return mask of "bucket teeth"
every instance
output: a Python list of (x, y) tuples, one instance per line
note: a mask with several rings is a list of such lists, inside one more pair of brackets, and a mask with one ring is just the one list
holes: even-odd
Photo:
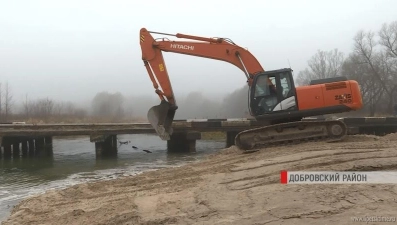
[(172, 127), (172, 123), (175, 115), (176, 107), (175, 107), (166, 101), (164, 100), (158, 105), (154, 106), (150, 108), (147, 114), (147, 117), (150, 123), (155, 130), (156, 132), (162, 140), (170, 140), (170, 136), (171, 136), (173, 131)]

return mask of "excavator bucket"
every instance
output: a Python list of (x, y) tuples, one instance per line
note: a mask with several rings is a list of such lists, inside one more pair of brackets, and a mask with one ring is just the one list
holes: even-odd
[(168, 102), (164, 100), (158, 105), (154, 106), (150, 108), (147, 114), (147, 117), (150, 123), (155, 130), (156, 132), (162, 140), (170, 140), (170, 137), (173, 131), (172, 126), (172, 124), (176, 110), (176, 107), (172, 105)]

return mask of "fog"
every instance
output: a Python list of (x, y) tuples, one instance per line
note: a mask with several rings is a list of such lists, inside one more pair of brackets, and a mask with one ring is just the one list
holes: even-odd
[[(178, 109), (174, 119), (201, 119), (224, 118), (240, 118), (249, 116), (248, 105), (248, 86), (243, 86), (243, 87), (232, 92), (228, 92), (227, 97), (223, 98), (212, 98), (211, 96), (207, 96), (201, 92), (192, 92), (180, 98), (177, 103), (178, 105)], [(149, 108), (160, 103), (159, 99), (156, 97), (149, 97), (141, 96), (137, 97), (131, 96), (124, 101), (128, 107), (128, 112), (130, 112), (132, 116), (145, 117)]]
[[(209, 4), (186, 1), (171, 0), (167, 1), (107, 1), (103, 0), (89, 1), (58, 1), (42, 0), (32, 1), (24, 0), (0, 1), (0, 83), (11, 85), (15, 111), (20, 111), (27, 94), (30, 100), (48, 98), (57, 102), (70, 102), (88, 111), (92, 110), (92, 100), (100, 92), (119, 93), (124, 97), (123, 104), (125, 112), (139, 116), (144, 116), (151, 105), (160, 103), (142, 62), (138, 36), (140, 28), (169, 33), (180, 33), (210, 37), (229, 37), (238, 45), (248, 48), (257, 58), (266, 70), (292, 67), (296, 74), (306, 68), (307, 62), (319, 49), (328, 50), (336, 48), (343, 52), (351, 52), (354, 36), (359, 29), (378, 30), (382, 24), (396, 20), (397, 1), (391, 0), (309, 1), (252, 1), (242, 3), (241, 1), (213, 1)], [(246, 79), (242, 71), (230, 64), (214, 60), (170, 53), (163, 53), (179, 107), (176, 118), (239, 116), (247, 113), (247, 102)], [(235, 99), (238, 105), (226, 104)]]

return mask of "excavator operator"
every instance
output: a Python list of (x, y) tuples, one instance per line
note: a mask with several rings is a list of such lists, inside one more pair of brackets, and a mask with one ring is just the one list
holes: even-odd
[(259, 113), (271, 112), (278, 102), (277, 100), (277, 96), (276, 87), (268, 76), (261, 76), (257, 78), (257, 82), (255, 88), (255, 102), (257, 103), (253, 103), (256, 105), (255, 110)]
[(272, 82), (268, 77), (262, 76), (263, 77), (258, 77), (258, 79), (255, 88), (255, 96), (260, 96), (273, 95), (277, 95), (276, 88), (274, 84)]

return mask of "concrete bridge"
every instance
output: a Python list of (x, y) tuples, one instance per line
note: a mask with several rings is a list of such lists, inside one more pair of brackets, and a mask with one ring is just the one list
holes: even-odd
[[(154, 134), (155, 132), (149, 123), (103, 123), (99, 124), (0, 124), (0, 143), (2, 147), (2, 152), (0, 152), (0, 157), (9, 158), (13, 157), (41, 155), (52, 155), (52, 136), (70, 136), (85, 135), (90, 136), (90, 141), (95, 143), (95, 148), (97, 157), (104, 156), (112, 156), (117, 155), (117, 134)], [(226, 147), (233, 145), (235, 136), (239, 131), (262, 126), (259, 122), (254, 120), (242, 118), (236, 119), (207, 119), (185, 120), (177, 120), (173, 122), (174, 133), (171, 137), (171, 140), (167, 141), (167, 147), (168, 151), (195, 151), (196, 140), (201, 139), (201, 133), (218, 131), (226, 133)], [(361, 117), (359, 118), (339, 118), (346, 123), (349, 128), (348, 134), (375, 134), (380, 135), (397, 132), (397, 117)], [(307, 120), (313, 120), (308, 117)]]

